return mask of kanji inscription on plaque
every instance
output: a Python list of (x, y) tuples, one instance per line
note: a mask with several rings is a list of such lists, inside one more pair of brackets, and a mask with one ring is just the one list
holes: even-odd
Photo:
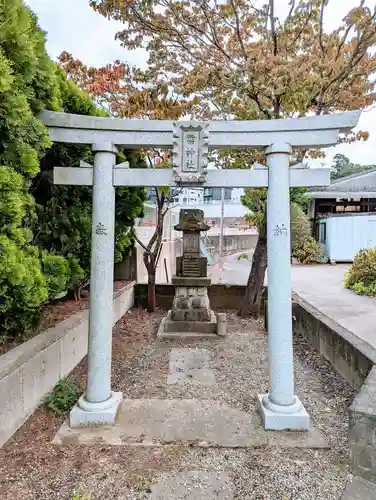
[(199, 168), (199, 132), (183, 132), (183, 147), (182, 170), (184, 172), (198, 172)]
[(187, 122), (175, 122), (173, 132), (173, 153), (174, 179), (177, 183), (190, 185), (201, 184), (206, 181), (206, 173), (208, 158), (208, 145), (209, 129), (207, 123)]

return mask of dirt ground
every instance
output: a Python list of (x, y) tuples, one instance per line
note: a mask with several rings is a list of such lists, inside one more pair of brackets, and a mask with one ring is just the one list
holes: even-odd
[[(322, 450), (302, 449), (238, 449), (202, 448), (181, 444), (157, 447), (127, 446), (83, 446), (75, 445), (60, 447), (50, 444), (63, 420), (41, 407), (0, 451), (0, 500), (72, 500), (74, 494), (91, 495), (91, 500), (139, 500), (149, 498), (154, 483), (164, 476), (174, 471), (193, 470), (224, 470), (230, 474), (235, 488), (234, 500), (339, 500), (348, 478), (347, 409), (355, 393), (304, 340), (298, 337), (295, 341), (295, 366), (297, 391), (317, 427), (328, 442), (330, 448)], [(112, 389), (124, 391), (124, 398), (177, 398), (178, 394), (166, 386), (169, 354), (172, 347), (183, 346), (206, 348), (215, 353), (217, 386), (213, 397), (246, 411), (255, 403), (255, 394), (266, 390), (268, 384), (267, 361), (267, 339), (258, 321), (241, 319), (232, 313), (228, 314), (229, 330), (227, 340), (192, 343), (163, 342), (156, 339), (156, 332), (165, 310), (149, 315), (145, 311), (132, 309), (115, 326), (113, 341)], [(86, 375), (85, 359), (69, 377), (84, 386)], [(198, 397), (195, 392), (184, 397)], [(202, 394), (203, 399), (211, 394)]]

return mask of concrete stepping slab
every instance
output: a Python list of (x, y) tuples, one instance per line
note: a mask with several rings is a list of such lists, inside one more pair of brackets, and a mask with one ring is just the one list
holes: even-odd
[(152, 491), (149, 500), (233, 500), (234, 496), (234, 487), (230, 477), (227, 473), (223, 472), (191, 471), (180, 472), (180, 473), (165, 475), (161, 478), (159, 482), (152, 487)]
[(265, 431), (262, 426), (260, 417), (257, 411), (248, 413), (211, 400), (182, 399), (182, 400), (141, 399), (137, 400), (124, 400), (120, 407), (115, 426), (101, 426), (71, 429), (67, 420), (53, 439), (53, 443), (62, 445), (77, 444), (99, 444), (145, 446), (178, 445), (187, 444), (200, 447), (257, 448), (270, 446), (306, 448), (326, 448), (327, 444), (321, 433), (314, 428), (307, 432), (277, 432)]
[(213, 371), (209, 368), (210, 356), (210, 351), (206, 349), (184, 348), (175, 348), (171, 350), (169, 360), (169, 373), (167, 382), (169, 385), (178, 384), (183, 384), (186, 382), (190, 382), (197, 383), (204, 386), (213, 386), (215, 383), (215, 376)]
[(367, 500), (376, 499), (376, 484), (370, 482), (363, 479), (359, 477), (355, 477), (348, 482), (342, 497), (341, 496), (341, 500)]

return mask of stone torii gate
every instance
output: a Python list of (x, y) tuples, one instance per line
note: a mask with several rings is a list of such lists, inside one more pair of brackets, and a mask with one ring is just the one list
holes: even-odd
[[(307, 169), (300, 165), (289, 168), (292, 149), (320, 148), (335, 145), (340, 133), (351, 130), (357, 123), (360, 115), (359, 111), (307, 118), (255, 121), (186, 122), (131, 120), (84, 116), (45, 111), (40, 116), (47, 127), (52, 141), (92, 145), (94, 153), (94, 167), (83, 162), (79, 168), (54, 167), (54, 181), (57, 185), (93, 185), (92, 245), (91, 266), (87, 390), (70, 413), (70, 426), (75, 427), (91, 424), (113, 424), (123, 394), (111, 391), (111, 362), (115, 206), (115, 186), (196, 186), (207, 187), (268, 188), (267, 221), (268, 255), (268, 325), (269, 393), (258, 396), (258, 404), (265, 429), (282, 430), (307, 430), (310, 425), (309, 416), (294, 391), (292, 335), (290, 215), (289, 188), (329, 185), (329, 169)], [(267, 168), (257, 164), (253, 170), (207, 170), (207, 158), (209, 149), (219, 150), (228, 148), (249, 149), (264, 149), (267, 159)], [(127, 163), (115, 165), (117, 147), (140, 150), (146, 148), (172, 148), (174, 169), (129, 169)]]

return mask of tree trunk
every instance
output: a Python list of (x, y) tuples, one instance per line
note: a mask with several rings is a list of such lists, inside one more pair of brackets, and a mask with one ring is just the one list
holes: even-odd
[(260, 314), (261, 304), (265, 274), (267, 266), (267, 242), (266, 235), (260, 232), (257, 242), (252, 261), (252, 267), (249, 275), (244, 299), (242, 307), (239, 312), (240, 316), (245, 317), (250, 315), (258, 318)]
[(156, 298), (155, 289), (156, 277), (155, 270), (151, 271), (148, 270), (148, 296), (147, 311), (150, 313), (154, 312), (156, 308)]

